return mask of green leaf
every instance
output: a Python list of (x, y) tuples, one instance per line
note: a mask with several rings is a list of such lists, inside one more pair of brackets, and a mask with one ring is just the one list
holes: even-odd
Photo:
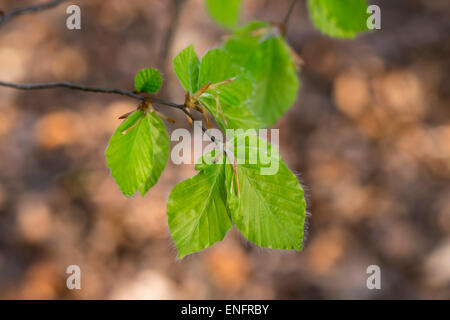
[[(230, 129), (255, 129), (264, 127), (264, 123), (257, 118), (254, 114), (250, 112), (248, 105), (249, 101), (248, 100), (253, 89), (251, 82), (244, 78), (238, 78), (234, 81), (218, 88), (215, 91), (209, 90), (201, 96), (200, 100), (205, 106), (209, 112), (215, 119), (219, 125), (223, 130)], [(223, 117), (220, 109), (220, 107), (223, 111)], [(216, 105), (218, 101), (220, 105)]]
[(252, 52), (257, 48), (262, 39), (262, 35), (267, 36), (270, 31), (270, 23), (263, 21), (251, 21), (244, 26), (233, 31), (233, 35), (224, 43), (224, 48), (231, 56), (233, 63), (234, 63), (241, 67), (244, 66)]
[(236, 185), (236, 177), (232, 165), (228, 164), (226, 170), (226, 178), (228, 195), (227, 199), (233, 222), (246, 238), (259, 246), (278, 249), (292, 249), (301, 250), (302, 246), (306, 205), (303, 190), (296, 177), (287, 167), (276, 150), (269, 145), (266, 141), (255, 136), (244, 134), (236, 137), (233, 141), (235, 145), (234, 151), (240, 189), (240, 196), (238, 195)]
[(266, 22), (256, 21), (252, 21), (245, 26), (235, 31), (233, 35), (224, 43), (224, 48), (230, 55), (234, 64), (240, 66), (254, 85), (254, 89), (248, 103), (248, 107), (251, 113), (255, 115), (266, 127), (272, 125), (292, 106), (296, 99), (299, 87), (299, 83), (295, 66), (291, 54), (291, 50), (282, 37), (277, 34), (278, 30)]
[(211, 17), (215, 20), (221, 25), (227, 28), (232, 28), (236, 26), (239, 20), (241, 4), (241, 0), (206, 0), (207, 7)]
[(170, 148), (170, 140), (168, 135), (164, 124), (159, 117), (153, 114), (151, 124), (154, 129), (152, 130), (151, 141), (153, 147), (152, 154), (152, 168), (151, 173), (147, 180), (139, 189), (143, 198), (148, 191), (148, 190), (156, 184), (159, 178), (164, 170), (166, 165), (169, 158)]
[(239, 66), (244, 66), (252, 52), (256, 50), (260, 42), (260, 37), (252, 36), (233, 36), (226, 41), (224, 45), (224, 49), (231, 54), (231, 58), (233, 63)]
[[(253, 89), (251, 82), (240, 75), (240, 69), (234, 66), (228, 53), (222, 49), (214, 49), (207, 52), (200, 63), (199, 88), (210, 81), (212, 85), (234, 78), (237, 78), (230, 83), (219, 86), (213, 90), (207, 90), (200, 98), (200, 100), (215, 119), (222, 129), (230, 128), (237, 129), (260, 128), (265, 124), (249, 111), (248, 100)], [(223, 112), (223, 117), (220, 109), (220, 107)]]
[(179, 53), (173, 60), (173, 65), (174, 71), (186, 92), (193, 94), (198, 90), (198, 84), (199, 70), (200, 62), (196, 54), (192, 45), (190, 45)]
[(261, 38), (261, 34), (265, 34), (269, 31), (270, 25), (268, 22), (262, 21), (251, 21), (244, 26), (234, 31), (232, 36), (224, 43), (224, 48), (231, 56), (233, 62), (239, 66), (244, 66), (252, 52), (257, 48), (260, 42)]
[[(237, 53), (241, 57), (236, 60), (245, 61), (243, 67), (248, 74), (254, 86), (248, 107), (253, 114), (267, 126), (271, 126), (292, 106), (296, 99), (299, 86), (299, 82), (294, 63), (293, 63), (289, 48), (280, 36), (270, 36), (257, 44), (257, 45), (246, 60), (242, 56), (242, 51)], [(229, 43), (227, 47), (232, 56), (236, 56), (236, 48), (231, 49)]]
[(226, 203), (225, 176), (225, 164), (212, 164), (208, 166), (197, 166), (202, 169), (197, 175), (176, 185), (170, 194), (167, 206), (168, 222), (172, 238), (178, 250), (178, 258), (180, 259), (187, 255), (201, 250), (211, 246), (215, 243), (222, 240), (227, 232), (232, 226)]
[(367, 20), (369, 16), (367, 12), (367, 4), (366, 0), (308, 0), (308, 6), (311, 19), (319, 30), (320, 29), (324, 34), (334, 37), (343, 38), (353, 38), (360, 32), (368, 31), (367, 24)]
[(138, 73), (135, 77), (135, 88), (137, 92), (155, 93), (159, 91), (161, 87), (162, 83), (162, 78), (160, 72), (156, 69), (151, 68), (147, 68), (140, 71)]
[(128, 117), (118, 128), (111, 138), (107, 149), (105, 153), (108, 166), (114, 179), (123, 193), (128, 196), (133, 196), (139, 189), (143, 196), (153, 184), (157, 181), (163, 170), (168, 160), (170, 143), (165, 127), (161, 120), (152, 112), (143, 113), (145, 112), (138, 110)]
[(203, 56), (200, 67), (200, 71), (198, 87), (200, 88), (209, 81), (213, 84), (221, 82), (230, 79), (234, 77), (238, 74), (239, 70), (232, 64), (231, 59), (228, 53), (221, 49), (211, 49)]

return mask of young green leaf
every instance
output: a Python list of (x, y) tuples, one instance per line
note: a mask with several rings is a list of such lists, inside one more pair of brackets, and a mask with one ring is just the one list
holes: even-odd
[(270, 26), (269, 22), (261, 21), (251, 21), (244, 26), (234, 31), (232, 36), (224, 43), (224, 48), (230, 55), (232, 59), (233, 63), (241, 67), (244, 66), (252, 52), (257, 48), (260, 42), (261, 38), (261, 33), (267, 32), (267, 31)]
[[(211, 246), (215, 243), (222, 240), (227, 232), (232, 226), (226, 203), (225, 176), (225, 164), (212, 164), (210, 165), (201, 167), (202, 170), (195, 176), (176, 185), (170, 194), (167, 206), (168, 222), (172, 238), (178, 250), (178, 258), (180, 259), (187, 255), (204, 249)], [(197, 165), (197, 169), (201, 168)]]
[(166, 165), (169, 158), (170, 148), (170, 140), (163, 122), (156, 115), (152, 115), (151, 124), (154, 128), (154, 130), (152, 130), (151, 141), (153, 147), (152, 154), (152, 169), (150, 175), (146, 181), (139, 189), (140, 192), (143, 198), (148, 191), (148, 190), (156, 184), (159, 178), (164, 170)]
[(227, 80), (234, 79), (232, 82), (219, 86), (213, 90), (209, 90), (199, 98), (201, 101), (223, 129), (228, 128), (238, 129), (259, 128), (265, 124), (252, 114), (248, 107), (248, 100), (253, 89), (251, 82), (240, 75), (240, 69), (234, 66), (228, 53), (222, 49), (214, 49), (207, 52), (202, 59), (200, 67), (199, 83), (198, 88), (209, 82), (213, 85)]
[(161, 87), (162, 83), (162, 78), (160, 72), (156, 69), (151, 68), (147, 68), (140, 71), (138, 73), (135, 77), (135, 88), (137, 92), (155, 93), (159, 91)]
[[(291, 56), (289, 48), (283, 39), (279, 36), (269, 36), (264, 40), (261, 39), (256, 42), (254, 37), (239, 37), (232, 40), (228, 41), (225, 47), (234, 59), (235, 62), (243, 62), (243, 68), (248, 74), (249, 78), (254, 85), (254, 89), (248, 105), (250, 111), (267, 126), (273, 125), (293, 104), (296, 99), (299, 87), (299, 83), (294, 63)], [(247, 57), (243, 54), (244, 51), (240, 45), (247, 49), (252, 49)], [(229, 42), (234, 40), (234, 44)]]
[(264, 123), (258, 119), (255, 115), (251, 113), (248, 107), (249, 100), (253, 87), (250, 81), (242, 77), (239, 77), (231, 83), (221, 86), (214, 90), (209, 90), (199, 98), (200, 100), (214, 118), (222, 129), (224, 130), (228, 128), (233, 129), (245, 129), (260, 128), (264, 126)]
[(223, 81), (228, 80), (238, 75), (240, 70), (235, 67), (232, 63), (229, 54), (225, 51), (221, 49), (212, 49), (207, 52), (203, 57), (200, 66), (200, 70), (198, 82), (198, 87), (201, 88), (205, 83), (211, 82), (211, 84), (215, 84)]
[[(237, 178), (232, 165), (228, 164), (226, 169), (227, 199), (233, 222), (246, 238), (259, 246), (278, 249), (292, 249), (301, 250), (302, 246), (306, 205), (303, 190), (294, 174), (288, 169), (275, 149), (270, 146), (266, 141), (255, 136), (247, 135), (239, 135), (232, 141), (235, 145), (234, 153), (236, 163)], [(239, 180), (239, 195), (236, 185)]]
[(227, 28), (232, 28), (236, 26), (239, 20), (241, 4), (241, 0), (206, 0), (207, 7), (211, 17), (215, 20), (221, 25)]
[(319, 30), (320, 29), (325, 35), (341, 38), (353, 38), (360, 32), (368, 31), (367, 24), (367, 20), (369, 16), (367, 12), (367, 4), (366, 0), (308, 0), (308, 7), (311, 19)]
[(198, 82), (200, 61), (192, 45), (190, 45), (179, 53), (173, 60), (173, 65), (174, 71), (176, 75), (186, 92), (193, 94), (198, 90)]
[(154, 113), (150, 112), (145, 113), (139, 110), (128, 117), (118, 128), (111, 138), (107, 149), (105, 153), (108, 166), (114, 179), (123, 193), (128, 196), (133, 196), (139, 189), (143, 196), (153, 184), (157, 181), (163, 170), (168, 160), (170, 144), (170, 141), (163, 123)]

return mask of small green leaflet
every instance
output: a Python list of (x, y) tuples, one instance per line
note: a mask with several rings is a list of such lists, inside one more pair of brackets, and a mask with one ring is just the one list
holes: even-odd
[(178, 258), (180, 259), (189, 254), (200, 251), (211, 246), (215, 243), (222, 240), (227, 232), (232, 226), (226, 203), (225, 174), (225, 164), (212, 164), (204, 168), (195, 176), (176, 185), (170, 194), (167, 206), (168, 222), (172, 238), (178, 250)]
[(138, 73), (135, 77), (135, 88), (137, 92), (155, 93), (159, 91), (162, 85), (162, 78), (160, 72), (156, 69), (151, 68), (147, 68), (138, 72)]
[(219, 24), (227, 28), (232, 28), (236, 26), (239, 20), (240, 14), (241, 0), (206, 0), (206, 4), (209, 12), (212, 18), (216, 20)]
[(360, 32), (368, 31), (367, 24), (367, 20), (369, 16), (367, 12), (367, 4), (366, 0), (308, 0), (308, 7), (311, 19), (319, 30), (320, 29), (325, 35), (341, 38), (353, 38)]
[(251, 82), (240, 74), (241, 70), (233, 65), (230, 57), (227, 52), (221, 49), (215, 49), (208, 51), (200, 62), (192, 46), (189, 46), (176, 56), (173, 63), (175, 72), (184, 89), (192, 95), (205, 84), (209, 82), (213, 85), (227, 80), (234, 79), (234, 81), (206, 91), (200, 98), (200, 100), (215, 119), (222, 129), (231, 128), (259, 128), (263, 127), (263, 122), (259, 120), (250, 112), (248, 107), (250, 95), (253, 88)]
[[(226, 233), (234, 223), (248, 240), (262, 247), (301, 250), (302, 246), (306, 204), (303, 190), (294, 174), (288, 169), (275, 149), (271, 148), (267, 142), (255, 136), (244, 134), (231, 139), (231, 145), (235, 145), (233, 157), (237, 163), (238, 180), (229, 157), (225, 158), (223, 154), (218, 158), (208, 154), (200, 159), (218, 159), (217, 163), (207, 164), (201, 160), (196, 166), (200, 173), (176, 186), (170, 195), (167, 209), (171, 234), (179, 253), (179, 258), (206, 248), (223, 239)], [(240, 194), (237, 193), (236, 181), (239, 181)], [(277, 171), (270, 172), (271, 168), (277, 168)]]
[[(254, 87), (248, 106), (251, 112), (264, 123), (265, 127), (273, 125), (294, 103), (296, 99), (299, 86), (298, 77), (289, 47), (280, 35), (270, 34), (270, 29), (267, 23), (255, 21), (240, 29), (225, 43), (224, 47), (231, 56), (234, 63), (240, 66), (246, 72)], [(254, 34), (258, 29), (262, 30), (266, 34), (260, 35)]]
[(132, 196), (139, 190), (143, 196), (156, 182), (164, 169), (169, 157), (170, 141), (164, 125), (160, 118), (152, 112), (145, 112), (138, 110), (129, 116), (117, 129), (110, 140), (109, 145), (105, 153), (108, 166), (114, 179), (123, 193), (128, 196)]

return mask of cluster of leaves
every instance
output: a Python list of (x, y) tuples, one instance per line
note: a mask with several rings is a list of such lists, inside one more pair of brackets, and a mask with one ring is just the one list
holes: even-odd
[[(234, 156), (237, 162), (243, 163), (235, 166), (224, 153), (214, 151), (204, 156), (195, 167), (199, 174), (175, 186), (169, 197), (167, 211), (170, 231), (178, 250), (178, 258), (206, 248), (223, 239), (226, 233), (234, 224), (248, 240), (262, 247), (301, 250), (306, 206), (303, 191), (296, 177), (283, 162), (276, 150), (272, 149), (266, 141), (253, 135), (241, 134), (231, 139), (230, 144), (234, 146)], [(261, 170), (268, 165), (259, 160), (252, 164), (249, 158), (260, 159), (264, 149), (269, 151), (271, 161), (278, 161), (279, 169), (275, 175), (262, 175)], [(205, 157), (217, 159), (216, 163), (209, 161), (203, 161)], [(245, 159), (239, 158), (239, 154), (244, 154)]]
[[(226, 147), (219, 141), (215, 141), (218, 148), (198, 159), (196, 166), (197, 175), (176, 185), (169, 196), (167, 210), (170, 233), (177, 247), (179, 258), (206, 248), (223, 239), (228, 230), (235, 225), (248, 240), (262, 247), (301, 250), (302, 246), (306, 204), (303, 190), (296, 177), (287, 167), (276, 150), (263, 139), (244, 131), (234, 137), (229, 137)], [(253, 21), (243, 26), (238, 26), (241, 0), (206, 0), (207, 6), (212, 16), (222, 25), (234, 30), (221, 47), (208, 51), (200, 61), (192, 45), (186, 48), (173, 59), (173, 69), (186, 93), (185, 110), (189, 113), (194, 109), (202, 112), (206, 120), (211, 116), (222, 129), (249, 129), (266, 128), (274, 124), (295, 102), (299, 86), (296, 67), (298, 57), (284, 39), (282, 26), (262, 21)], [(143, 197), (155, 185), (164, 169), (169, 157), (170, 142), (164, 123), (150, 101), (143, 101), (135, 112), (123, 116), (125, 120), (116, 130), (106, 151), (107, 164), (122, 193), (130, 197), (139, 191)], [(348, 12), (346, 6), (336, 3), (344, 3), (359, 13), (364, 0), (309, 0), (308, 4), (313, 20), (320, 29), (328, 34), (348, 37), (361, 30), (361, 24), (354, 22), (355, 12)], [(158, 70), (149, 68), (140, 71), (135, 78), (135, 88), (138, 93), (156, 93), (161, 89), (162, 79)], [(270, 162), (277, 162), (278, 171), (274, 174), (262, 174), (267, 164), (261, 155), (263, 151), (270, 154)]]

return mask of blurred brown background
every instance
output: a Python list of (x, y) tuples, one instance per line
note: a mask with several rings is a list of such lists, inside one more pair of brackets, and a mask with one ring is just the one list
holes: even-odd
[[(287, 40), (304, 59), (298, 103), (275, 125), (281, 129), (280, 151), (291, 169), (298, 173), (308, 193), (310, 217), (306, 245), (304, 252), (284, 252), (259, 248), (250, 244), (234, 229), (221, 244), (178, 262), (169, 234), (165, 209), (168, 193), (176, 183), (195, 174), (192, 166), (176, 166), (169, 163), (159, 182), (144, 199), (137, 197), (128, 199), (121, 195), (105, 165), (104, 152), (109, 138), (120, 121), (116, 118), (136, 107), (135, 101), (124, 98), (59, 89), (28, 93), (0, 87), (0, 298), (88, 298), (206, 299), (211, 298), (275, 299), (325, 299), (450, 298), (450, 2), (446, 0), (370, 0), (371, 4), (380, 4), (382, 12), (382, 30), (362, 36), (354, 41), (332, 39), (322, 36), (311, 24), (303, 1), (297, 6), (291, 19)], [(82, 12), (82, 31), (68, 31), (65, 26), (67, 4), (36, 15), (27, 15), (9, 22), (0, 28), (0, 80), (20, 83), (64, 80), (96, 86), (132, 89), (134, 74), (143, 67), (161, 67), (166, 87), (160, 95), (177, 102), (183, 101), (183, 93), (170, 68), (170, 60), (179, 50), (192, 43), (200, 55), (219, 44), (226, 32), (209, 19), (202, 0), (189, 0), (183, 8), (170, 53), (165, 62), (161, 58), (164, 40), (172, 20), (172, 1), (152, 0), (78, 1)], [(282, 20), (289, 5), (289, 0), (245, 0), (244, 19)], [(80, 265), (82, 272), (82, 290), (69, 291), (66, 287), (66, 267), (72, 264)], [(366, 268), (373, 264), (381, 266), (382, 290), (368, 290)], [(6, 11), (39, 1), (0, 0), (0, 8)], [(189, 126), (181, 113), (163, 110), (178, 121), (167, 130)]]

